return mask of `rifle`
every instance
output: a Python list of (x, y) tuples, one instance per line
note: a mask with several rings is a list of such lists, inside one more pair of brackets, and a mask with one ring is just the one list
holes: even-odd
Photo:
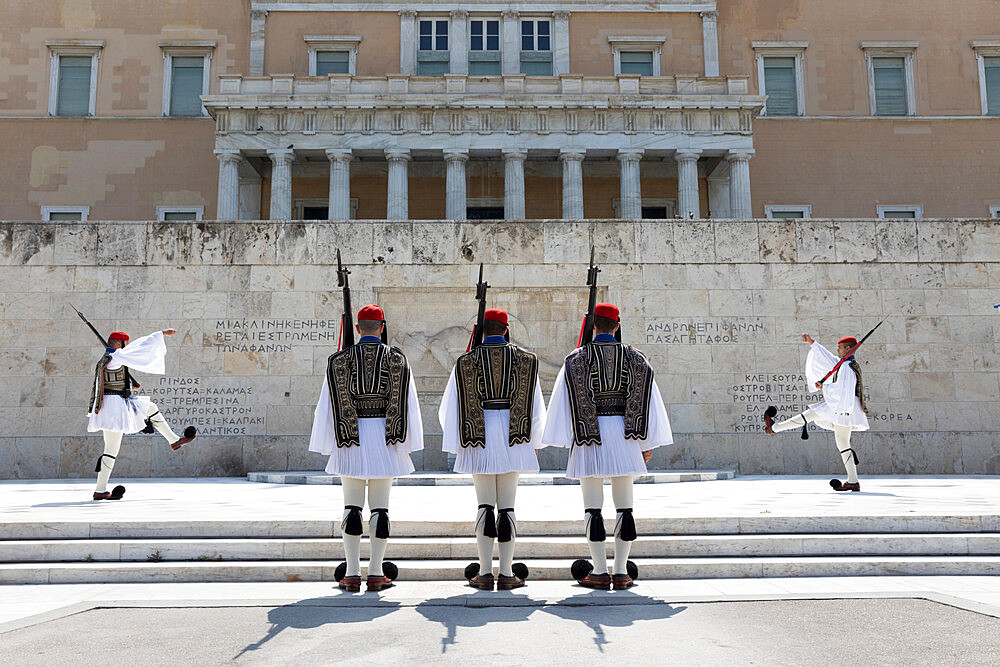
[(828, 378), (836, 372), (845, 361), (851, 357), (860, 346), (864, 343), (867, 338), (871, 336), (874, 332), (885, 320), (881, 321), (874, 327), (848, 352), (840, 359), (837, 363), (819, 382), (819, 384), (823, 384)]
[(483, 340), (483, 334), (486, 305), (486, 296), (489, 284), (484, 281), (483, 268), (482, 262), (480, 265), (478, 281), (476, 287), (476, 295), (475, 297), (478, 302), (478, 308), (477, 319), (466, 352), (481, 345)]
[(337, 275), (338, 287), (342, 288), (343, 292), (343, 313), (341, 319), (341, 325), (340, 336), (338, 342), (338, 351), (349, 348), (355, 344), (354, 335), (354, 328), (349, 281), (350, 270), (342, 266), (341, 254), (338, 248), (336, 252), (337, 262)]
[(578, 340), (577, 347), (581, 347), (586, 344), (592, 342), (597, 292), (597, 275), (601, 270), (594, 262), (594, 246), (592, 246), (586, 284), (589, 286), (589, 294), (588, 309), (584, 319)]
[(70, 303), (69, 304), (90, 329), (94, 334), (101, 342), (102, 347), (107, 348), (108, 346), (108, 341), (107, 337), (102, 336), (98, 331), (88, 320), (83, 314)]

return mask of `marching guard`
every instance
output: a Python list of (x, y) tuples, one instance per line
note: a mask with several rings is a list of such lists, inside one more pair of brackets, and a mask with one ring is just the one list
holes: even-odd
[(442, 450), (455, 455), (454, 472), (472, 474), (478, 505), (475, 528), (479, 560), (465, 569), (469, 585), (480, 590), (494, 590), (493, 563), (494, 539), (499, 543), (499, 570), (495, 585), (498, 590), (510, 590), (524, 586), (528, 568), (513, 561), (517, 532), (514, 508), (519, 474), (539, 471), (536, 450), (540, 445), (546, 413), (538, 375), (538, 361), (535, 355), (509, 342), (508, 313), (499, 309), (485, 309), (485, 284), (480, 273), (480, 311), (470, 350), (459, 358), (451, 374), (439, 411), (439, 418), (443, 431)]
[[(637, 573), (628, 560), (631, 544), (636, 538), (633, 510), (633, 477), (646, 472), (653, 448), (672, 444), (673, 440), (666, 410), (651, 368), (643, 354), (634, 348), (621, 342), (619, 309), (611, 303), (594, 304), (597, 268), (592, 266), (588, 282), (591, 286), (591, 301), (580, 339), (583, 344), (568, 356), (556, 379), (542, 439), (542, 446), (570, 447), (566, 477), (580, 480), (585, 510), (585, 531), (593, 562), (578, 561), (573, 564), (572, 575), (583, 586), (602, 590), (630, 588)], [(616, 509), (614, 564), (612, 574), (608, 573), (605, 542), (606, 536), (602, 513), (604, 479), (611, 479), (613, 501)]]
[[(164, 374), (166, 347), (163, 337), (177, 334), (176, 329), (166, 329), (129, 342), (129, 335), (120, 331), (114, 332), (106, 339), (106, 352), (97, 363), (89, 405), (88, 432), (103, 431), (104, 451), (97, 461), (95, 470), (98, 474), (96, 487), (93, 496), (93, 500), (120, 500), (125, 492), (125, 486), (119, 485), (109, 492), (107, 486), (119, 452), (123, 435), (158, 431), (175, 451), (196, 437), (195, 426), (187, 426), (181, 438), (175, 434), (155, 404), (146, 396), (134, 394), (141, 386), (131, 374), (132, 370), (154, 374)], [(81, 318), (97, 333), (81, 313)]]
[(807, 334), (802, 334), (802, 341), (811, 346), (806, 360), (805, 371), (808, 384), (822, 390), (824, 400), (811, 406), (802, 413), (779, 423), (773, 422), (777, 412), (776, 406), (768, 406), (764, 413), (765, 431), (769, 435), (801, 427), (803, 439), (808, 439), (807, 423), (814, 423), (821, 428), (834, 431), (835, 441), (847, 473), (847, 483), (832, 478), (830, 485), (836, 491), (846, 491), (859, 492), (861, 488), (857, 474), (858, 458), (850, 443), (851, 432), (868, 430), (867, 410), (864, 406), (863, 385), (860, 366), (853, 354), (860, 344), (855, 337), (847, 336), (838, 341), (838, 355), (833, 354)]

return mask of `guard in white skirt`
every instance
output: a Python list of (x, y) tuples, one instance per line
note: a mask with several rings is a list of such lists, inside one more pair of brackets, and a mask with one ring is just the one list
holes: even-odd
[(802, 334), (802, 341), (811, 346), (806, 361), (805, 372), (808, 384), (822, 390), (824, 400), (811, 406), (801, 414), (776, 424), (771, 423), (778, 410), (770, 405), (764, 413), (765, 433), (772, 434), (797, 428), (803, 428), (803, 439), (809, 436), (804, 430), (807, 423), (814, 423), (821, 428), (833, 431), (837, 448), (847, 472), (847, 483), (832, 478), (830, 485), (836, 491), (860, 492), (861, 488), (857, 474), (858, 457), (850, 443), (851, 432), (868, 430), (867, 410), (864, 406), (864, 392), (860, 366), (852, 354), (826, 382), (820, 382), (835, 366), (844, 355), (850, 354), (857, 344), (856, 338), (848, 336), (838, 340), (838, 357), (833, 354), (807, 334)]
[[(620, 342), (619, 309), (612, 304), (602, 303), (595, 306), (594, 340), (568, 355), (555, 381), (541, 445), (570, 448), (566, 477), (580, 480), (585, 510), (585, 529), (592, 558), (592, 567), (584, 561), (574, 564), (573, 576), (584, 587), (608, 590), (629, 588), (633, 582), (627, 567), (631, 544), (636, 538), (633, 510), (633, 477), (646, 472), (653, 448), (672, 444), (673, 440), (666, 410), (650, 366), (641, 352)], [(604, 481), (611, 478), (612, 494), (616, 509), (614, 567), (612, 574), (608, 573), (605, 542), (606, 536), (602, 514)]]
[(98, 474), (97, 483), (93, 496), (93, 500), (120, 500), (125, 492), (125, 487), (119, 484), (111, 492), (107, 491), (107, 485), (119, 452), (123, 435), (157, 430), (170, 444), (175, 451), (195, 438), (197, 430), (192, 426), (185, 427), (184, 436), (179, 438), (170, 427), (156, 406), (147, 396), (135, 395), (132, 391), (140, 389), (140, 385), (132, 375), (131, 370), (154, 374), (165, 374), (165, 349), (164, 336), (174, 336), (177, 332), (173, 328), (138, 338), (129, 345), (129, 336), (123, 332), (113, 332), (108, 338), (106, 351), (96, 366), (89, 407), (88, 432), (103, 431), (104, 451), (97, 461), (95, 470)]
[(357, 343), (329, 357), (328, 367), (315, 413), (309, 450), (329, 456), (326, 472), (341, 476), (345, 504), (342, 527), (347, 572), (339, 583), (340, 588), (350, 592), (361, 591), (360, 545), (363, 530), (362, 517), (366, 488), (370, 512), (369, 527), (371, 550), (366, 583), (368, 591), (379, 591), (394, 585), (382, 570), (389, 533), (388, 503), (393, 478), (414, 472), (409, 453), (423, 450), (423, 429), (415, 384), (403, 351), (386, 344), (384, 312), (379, 306), (369, 305), (359, 310), (357, 330), (361, 336)]
[(497, 309), (487, 309), (484, 316), (483, 343), (458, 358), (449, 380), (439, 411), (439, 418), (443, 431), (442, 450), (456, 455), (454, 472), (472, 474), (477, 499), (476, 531), (479, 565), (466, 572), (470, 585), (481, 590), (494, 590), (493, 557), (494, 540), (498, 540), (500, 559), (496, 589), (509, 590), (524, 586), (525, 570), (515, 575), (513, 560), (517, 530), (514, 509), (519, 474), (539, 471), (536, 449), (540, 447), (546, 413), (537, 371), (538, 361), (535, 355), (509, 342), (507, 312)]

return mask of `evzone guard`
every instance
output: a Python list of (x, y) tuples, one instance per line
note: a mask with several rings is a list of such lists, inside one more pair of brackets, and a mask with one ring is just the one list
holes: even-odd
[[(537, 472), (539, 468), (535, 450), (539, 447), (546, 414), (538, 374), (538, 361), (535, 355), (509, 342), (508, 313), (498, 309), (485, 309), (485, 285), (481, 272), (477, 295), (480, 300), (480, 310), (469, 351), (458, 359), (449, 379), (439, 412), (443, 435), (442, 450), (455, 455), (454, 472), (472, 474), (478, 505), (475, 528), (479, 561), (468, 566), (465, 573), (471, 587), (485, 590), (510, 590), (524, 586), (528, 571), (523, 564), (513, 562), (517, 530), (514, 509), (518, 480), (521, 473)], [(499, 543), (499, 572), (496, 581), (493, 575), (494, 539)]]
[[(182, 437), (175, 435), (156, 405), (152, 403), (150, 397), (134, 394), (141, 386), (132, 374), (132, 370), (152, 374), (164, 374), (166, 348), (163, 336), (174, 336), (177, 332), (173, 329), (166, 329), (129, 342), (129, 336), (123, 332), (113, 332), (107, 339), (105, 352), (96, 365), (89, 405), (88, 432), (103, 431), (104, 451), (97, 461), (95, 470), (98, 474), (96, 487), (93, 496), (93, 500), (120, 500), (125, 492), (125, 486), (119, 485), (109, 492), (107, 486), (119, 452), (123, 435), (158, 431), (175, 451), (196, 437), (196, 427), (187, 426)], [(101, 339), (99, 334), (80, 312), (80, 316)]]
[[(585, 531), (593, 562), (577, 561), (572, 566), (572, 576), (584, 587), (604, 590), (630, 588), (638, 572), (628, 558), (636, 533), (633, 515), (633, 477), (646, 472), (653, 448), (673, 444), (668, 416), (652, 370), (642, 352), (620, 342), (619, 308), (609, 303), (601, 303), (590, 309), (585, 320), (579, 347), (567, 357), (555, 381), (541, 445), (570, 448), (566, 476), (580, 481), (584, 504)], [(609, 477), (616, 511), (614, 563), (612, 573), (608, 573), (603, 516), (604, 482)], [(596, 287), (596, 267), (591, 266), (591, 289)]]
[(772, 434), (802, 427), (802, 439), (808, 439), (807, 423), (814, 423), (821, 428), (834, 431), (836, 445), (847, 473), (846, 483), (834, 478), (829, 482), (834, 491), (847, 491), (858, 492), (861, 488), (857, 473), (858, 457), (850, 443), (852, 432), (868, 430), (867, 410), (864, 406), (864, 392), (860, 366), (853, 353), (875, 329), (871, 330), (860, 343), (852, 336), (841, 338), (838, 342), (837, 355), (833, 354), (807, 334), (802, 334), (802, 341), (811, 346), (805, 363), (805, 374), (809, 385), (822, 390), (824, 400), (811, 406), (802, 413), (778, 423), (773, 421), (777, 413), (776, 406), (768, 406), (764, 413), (765, 433)]
[(393, 586), (398, 571), (394, 565), (384, 561), (390, 526), (388, 510), (392, 478), (414, 472), (409, 454), (423, 449), (423, 431), (416, 388), (409, 365), (402, 351), (387, 344), (386, 322), (382, 308), (376, 305), (366, 306), (359, 311), (356, 330), (361, 337), (355, 344), (346, 268), (338, 267), (338, 283), (344, 289), (345, 309), (341, 325), (342, 349), (329, 357), (327, 370), (315, 412), (309, 450), (329, 456), (326, 472), (340, 476), (344, 499), (344, 510), (341, 524), (346, 563), (338, 567), (335, 576), (342, 590), (358, 593), (361, 586), (360, 548), (363, 530), (362, 511), (368, 489), (370, 555), (366, 584), (367, 591), (379, 591)]

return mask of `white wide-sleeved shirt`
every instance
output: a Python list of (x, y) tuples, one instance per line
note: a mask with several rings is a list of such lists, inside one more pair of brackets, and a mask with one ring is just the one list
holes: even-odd
[[(869, 424), (859, 399), (855, 394), (857, 377), (846, 361), (841, 365), (836, 374), (827, 379), (822, 385), (823, 401), (809, 407), (819, 416), (815, 422), (818, 426), (831, 430), (834, 426), (847, 427), (854, 431), (869, 430)], [(806, 361), (805, 372), (810, 392), (814, 389), (815, 383), (822, 379), (838, 362), (839, 358), (816, 341), (811, 346)]]

